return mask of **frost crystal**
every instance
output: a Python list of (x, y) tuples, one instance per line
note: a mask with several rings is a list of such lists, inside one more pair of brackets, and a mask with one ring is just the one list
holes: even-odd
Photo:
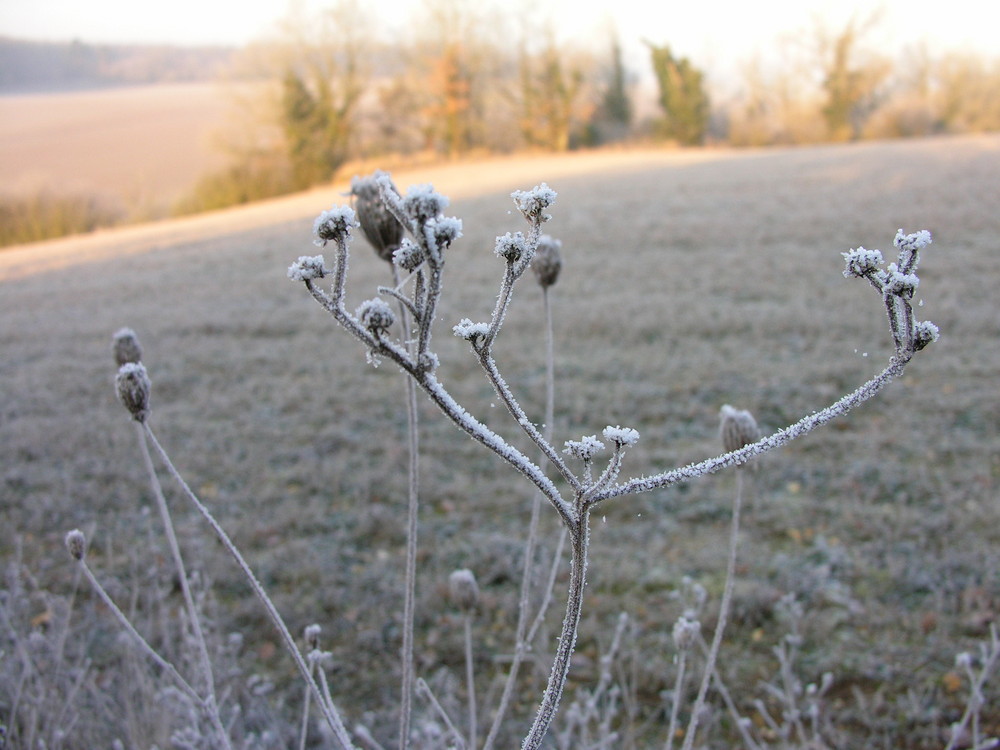
[(434, 239), (437, 247), (442, 248), (447, 247), (455, 240), (462, 236), (462, 221), (455, 217), (445, 217), (442, 216), (428, 220), (427, 227)]
[(533, 220), (548, 221), (551, 217), (544, 213), (545, 209), (554, 203), (557, 193), (544, 182), (529, 191), (516, 190), (511, 195), (520, 211), (529, 221)]
[(685, 651), (691, 648), (697, 641), (698, 636), (700, 632), (700, 623), (696, 620), (689, 619), (682, 615), (674, 624), (672, 632), (672, 638), (676, 647), (680, 650)]
[(869, 250), (863, 247), (859, 247), (842, 254), (846, 262), (846, 266), (843, 275), (848, 278), (855, 277), (864, 277), (868, 274), (878, 270), (883, 262), (883, 258), (880, 250)]
[(394, 314), (388, 303), (379, 298), (373, 298), (362, 303), (356, 311), (356, 315), (364, 326), (374, 334), (379, 334), (388, 330), (393, 324), (395, 320)]
[(354, 210), (348, 206), (335, 206), (328, 211), (322, 212), (314, 222), (314, 245), (324, 246), (330, 241), (344, 242), (350, 235), (350, 228), (358, 226)]
[(634, 445), (639, 439), (640, 435), (635, 429), (616, 426), (615, 427), (607, 426), (603, 431), (603, 437), (607, 440), (614, 443), (620, 447)]
[(597, 440), (596, 435), (582, 437), (580, 441), (565, 441), (565, 448), (563, 452), (572, 457), (585, 461), (589, 461), (598, 453), (605, 449), (604, 444)]
[(897, 233), (894, 240), (894, 245), (902, 252), (914, 252), (924, 248), (932, 242), (931, 233), (927, 230), (921, 230), (917, 232), (905, 235), (903, 229), (898, 229)]
[(887, 269), (883, 289), (884, 294), (893, 294), (910, 298), (913, 294), (919, 284), (919, 278), (914, 274), (907, 274), (900, 271), (895, 263), (890, 263)]
[(474, 323), (469, 319), (465, 318), (452, 328), (455, 335), (466, 340), (474, 343), (478, 339), (485, 338), (489, 331), (489, 324), (482, 322), (478, 323)]
[(432, 218), (439, 216), (449, 202), (448, 198), (434, 191), (433, 186), (428, 184), (410, 186), (406, 196), (403, 200), (403, 208), (408, 216), (421, 224)]
[(914, 351), (920, 351), (931, 343), (937, 341), (940, 335), (938, 327), (933, 323), (929, 321), (920, 321), (914, 327)]
[(532, 251), (522, 232), (517, 232), (513, 235), (509, 232), (504, 235), (496, 238), (495, 251), (496, 255), (503, 258), (509, 262), (514, 263), (524, 258), (529, 258)]
[(316, 256), (301, 256), (288, 268), (287, 277), (295, 281), (305, 281), (317, 278), (323, 278), (325, 273), (324, 266), (324, 258), (321, 254)]
[(393, 262), (401, 268), (409, 272), (413, 272), (424, 262), (425, 258), (423, 252), (420, 247), (407, 238), (404, 238), (398, 249), (393, 253)]

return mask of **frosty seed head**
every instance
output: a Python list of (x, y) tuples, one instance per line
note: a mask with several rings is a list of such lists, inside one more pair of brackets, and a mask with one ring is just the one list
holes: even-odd
[(449, 217), (439, 216), (428, 220), (426, 226), (432, 237), (436, 246), (440, 249), (444, 249), (457, 239), (462, 236), (462, 229), (463, 225), (461, 220), (455, 217)]
[(730, 452), (737, 450), (760, 439), (760, 431), (754, 418), (750, 412), (745, 410), (738, 410), (727, 404), (720, 409), (720, 435), (725, 451)]
[(309, 624), (304, 630), (304, 637), (307, 647), (311, 650), (319, 649), (319, 639), (321, 631), (321, 627), (317, 624)]
[(604, 438), (620, 447), (625, 447), (633, 445), (638, 441), (640, 436), (637, 430), (629, 428), (606, 426), (602, 433)]
[(144, 423), (149, 413), (149, 397), (152, 384), (142, 363), (127, 363), (120, 366), (115, 382), (118, 398), (136, 421)]
[(449, 577), (449, 597), (454, 606), (464, 613), (471, 613), (475, 608), (478, 602), (479, 593), (476, 578), (470, 569), (460, 569), (452, 572)]
[(74, 529), (66, 534), (65, 539), (65, 545), (70, 555), (76, 560), (83, 560), (86, 554), (86, 538), (83, 532), (78, 529)]
[(685, 616), (681, 616), (675, 623), (672, 630), (672, 638), (676, 647), (680, 651), (686, 651), (692, 648), (697, 642), (698, 637), (700, 633), (700, 624), (698, 620), (689, 619)]
[(427, 184), (411, 186), (403, 200), (403, 209), (408, 216), (422, 226), (430, 219), (438, 217), (449, 202), (448, 198), (434, 191), (433, 186)]
[(931, 343), (937, 341), (940, 335), (938, 327), (933, 323), (929, 321), (922, 321), (915, 324), (913, 333), (914, 337), (913, 345), (914, 351), (920, 351)]
[(388, 185), (395, 191), (395, 187), (386, 173), (377, 170), (372, 176), (354, 177), (351, 182), (351, 192), (354, 197), (358, 220), (365, 237), (380, 258), (388, 262), (393, 262), (393, 255), (403, 239), (404, 227), (391, 213), (381, 198), (379, 185), (380, 181), (388, 181)]
[(393, 262), (402, 269), (408, 272), (413, 272), (424, 262), (425, 258), (423, 250), (409, 239), (404, 238), (393, 255)]
[(318, 278), (323, 278), (325, 274), (324, 263), (324, 258), (321, 254), (316, 256), (300, 256), (288, 269), (287, 276), (294, 281), (307, 281)]
[(136, 334), (132, 329), (126, 327), (120, 329), (113, 334), (112, 343), (112, 351), (117, 367), (127, 363), (137, 363), (141, 361), (142, 355), (142, 349)]
[(335, 206), (328, 211), (322, 212), (314, 222), (314, 245), (324, 246), (330, 241), (345, 243), (350, 236), (350, 229), (358, 225), (356, 219), (354, 210), (347, 206)]
[(843, 275), (848, 278), (855, 277), (864, 277), (879, 270), (884, 258), (879, 250), (869, 250), (863, 247), (859, 247), (841, 255), (845, 260), (845, 268)]
[(584, 461), (588, 461), (592, 460), (594, 456), (605, 449), (604, 444), (597, 440), (596, 435), (582, 437), (580, 441), (565, 441), (564, 453), (570, 456)]
[(379, 298), (373, 298), (362, 303), (356, 311), (356, 315), (364, 327), (377, 336), (383, 334), (393, 325), (395, 318), (392, 310), (388, 303)]
[(562, 263), (560, 255), (561, 241), (553, 238), (546, 234), (539, 238), (536, 249), (531, 261), (531, 267), (540, 286), (546, 288), (554, 284), (558, 277)]
[(548, 187), (546, 183), (542, 183), (528, 191), (517, 190), (510, 194), (515, 203), (525, 218), (532, 222), (543, 222), (548, 220), (552, 217), (543, 211), (553, 204), (557, 195), (555, 191)]
[(522, 232), (517, 232), (512, 235), (510, 232), (496, 238), (495, 250), (495, 254), (511, 263), (515, 263), (528, 255), (531, 251), (525, 237)]

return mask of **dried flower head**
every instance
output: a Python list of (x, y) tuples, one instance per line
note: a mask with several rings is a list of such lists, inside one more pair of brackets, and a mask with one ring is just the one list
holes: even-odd
[(563, 452), (570, 456), (584, 461), (588, 461), (592, 460), (594, 456), (605, 449), (604, 444), (599, 441), (595, 435), (583, 437), (580, 441), (567, 441), (564, 443), (565, 447)]
[(914, 341), (913, 345), (914, 351), (920, 351), (928, 345), (938, 340), (940, 333), (938, 327), (933, 323), (929, 321), (920, 321), (915, 324), (914, 329)]
[(478, 602), (479, 592), (475, 576), (470, 569), (460, 569), (452, 572), (449, 577), (449, 595), (452, 602), (458, 609), (466, 613), (471, 613), (475, 608)]
[(137, 336), (132, 329), (126, 327), (120, 329), (113, 334), (112, 343), (112, 350), (117, 367), (127, 363), (137, 363), (141, 361), (142, 357), (142, 350)]
[(329, 210), (322, 212), (314, 222), (314, 245), (324, 246), (330, 241), (345, 243), (350, 236), (350, 229), (358, 225), (356, 219), (354, 210), (347, 206), (335, 206)]
[(136, 421), (145, 422), (149, 412), (149, 397), (152, 384), (142, 363), (127, 363), (120, 366), (115, 382), (118, 398)]
[(546, 234), (539, 238), (534, 255), (531, 261), (531, 267), (540, 286), (546, 288), (554, 284), (557, 280), (562, 264), (560, 255), (561, 241), (553, 238)]
[(83, 532), (78, 529), (74, 529), (66, 534), (65, 539), (65, 545), (70, 555), (77, 560), (83, 560), (86, 554), (86, 538)]
[(720, 409), (720, 434), (724, 449), (729, 453), (760, 440), (760, 431), (754, 418), (750, 412), (745, 410), (738, 410), (727, 404)]
[(319, 639), (321, 631), (321, 626), (317, 624), (309, 624), (304, 630), (304, 638), (308, 648), (314, 650), (319, 648)]
[(324, 263), (324, 258), (321, 254), (316, 256), (300, 256), (288, 269), (287, 276), (294, 281), (306, 281), (318, 278), (322, 278), (325, 274)]
[(613, 443), (620, 447), (625, 447), (633, 445), (638, 441), (640, 436), (638, 431), (632, 428), (625, 428), (618, 426), (606, 426), (603, 431), (603, 437)]
[(685, 616), (681, 616), (675, 623), (672, 630), (672, 638), (677, 649), (681, 651), (686, 651), (693, 647), (697, 642), (700, 631), (700, 623), (696, 620), (689, 619)]
[(522, 232), (517, 232), (513, 234), (508, 232), (504, 235), (496, 238), (495, 250), (495, 254), (511, 263), (515, 263), (525, 257), (530, 257), (531, 249)]
[(548, 221), (551, 217), (543, 211), (553, 204), (558, 195), (544, 182), (528, 191), (516, 190), (510, 194), (520, 211), (529, 221), (536, 222)]
[(407, 216), (422, 225), (430, 219), (437, 217), (442, 214), (443, 210), (449, 203), (448, 198), (434, 191), (433, 186), (428, 184), (411, 186), (403, 200), (403, 208)]
[(376, 335), (384, 333), (393, 325), (395, 318), (393, 311), (387, 302), (380, 298), (373, 298), (362, 303), (356, 311), (356, 315), (364, 327)]
[(393, 255), (393, 262), (402, 269), (408, 272), (414, 272), (425, 260), (425, 256), (423, 250), (409, 239), (404, 238)]
[(865, 277), (879, 270), (883, 262), (883, 256), (879, 250), (869, 250), (863, 247), (859, 247), (841, 255), (845, 258), (845, 268), (843, 275), (848, 278), (855, 277)]
[(403, 239), (404, 227), (388, 209), (381, 197), (379, 183), (386, 180), (395, 192), (395, 187), (386, 173), (377, 170), (373, 175), (364, 177), (354, 177), (351, 182), (351, 192), (354, 197), (358, 220), (365, 237), (380, 258), (388, 262), (393, 262), (393, 255)]

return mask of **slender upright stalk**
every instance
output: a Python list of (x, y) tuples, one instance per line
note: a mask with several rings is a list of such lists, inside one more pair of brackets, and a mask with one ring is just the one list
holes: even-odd
[[(518, 673), (527, 651), (531, 638), (525, 638), (529, 616), (528, 606), (540, 514), (543, 497), (540, 492), (534, 492), (525, 550), (518, 608), (518, 619), (515, 630), (515, 646), (512, 660), (495, 717), (482, 750), (492, 750), (501, 725), (508, 711)], [(545, 356), (546, 367), (544, 421), (542, 431), (543, 438), (548, 444), (552, 442), (554, 415), (554, 342), (551, 304), (547, 287), (542, 287), (546, 337)], [(544, 471), (546, 465), (545, 455), (542, 451), (537, 465)], [(547, 597), (541, 605), (539, 615), (545, 611), (549, 600)], [(559, 556), (553, 560), (553, 569), (558, 568)]]
[[(399, 749), (408, 748), (412, 712), (414, 632), (416, 572), (418, 533), (419, 497), (419, 418), (415, 380), (405, 376), (407, 411), (408, 459), (408, 495), (406, 556), (402, 656), (401, 701), (399, 728)], [(400, 303), (401, 324), (405, 339), (409, 331), (409, 318), (406, 306)], [(399, 286), (398, 269), (393, 265), (394, 283)]]
[(572, 555), (566, 612), (547, 686), (533, 723), (522, 744), (522, 750), (538, 750), (559, 706), (575, 647), (585, 588), (589, 538), (589, 513), (583, 507), (575, 528), (570, 529)]
[(698, 727), (700, 714), (703, 709), (708, 688), (713, 676), (724, 630), (727, 622), (735, 580), (735, 571), (737, 556), (739, 527), (745, 469), (741, 466), (737, 471), (737, 489), (733, 504), (729, 549), (724, 590), (713, 638), (709, 649), (699, 690), (691, 714), (681, 750), (691, 750)]
[(231, 748), (229, 737), (222, 724), (216, 697), (213, 672), (210, 657), (201, 624), (201, 617), (193, 596), (170, 513), (147, 446), (143, 424), (136, 422), (137, 439), (140, 447), (144, 463), (173, 560), (198, 651), (198, 660), (205, 692), (205, 702), (223, 747)]

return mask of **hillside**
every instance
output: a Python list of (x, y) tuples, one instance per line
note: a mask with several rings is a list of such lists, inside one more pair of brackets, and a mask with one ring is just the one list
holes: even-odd
[[(504, 264), (493, 255), (495, 236), (525, 229), (508, 194), (544, 180), (559, 193), (547, 230), (563, 241), (564, 269), (551, 295), (556, 329), (556, 445), (619, 424), (637, 429), (643, 438), (626, 457), (623, 473), (635, 477), (716, 454), (719, 406), (750, 408), (768, 433), (822, 408), (880, 371), (892, 351), (881, 300), (865, 282), (842, 278), (843, 251), (863, 245), (891, 256), (896, 229), (930, 229), (935, 241), (921, 257), (918, 310), (943, 333), (883, 395), (839, 421), (768, 457), (755, 474), (740, 543), (739, 578), (720, 671), (757, 730), (754, 697), (781, 711), (759, 686), (778, 672), (774, 649), (793, 628), (779, 602), (788, 594), (801, 603), (796, 674), (803, 685), (834, 681), (821, 707), (829, 746), (938, 748), (965, 704), (965, 678), (953, 671), (957, 652), (975, 652), (1000, 614), (1000, 463), (996, 280), (1000, 135), (768, 150), (645, 151), (486, 161), (394, 175), (400, 188), (430, 181), (453, 200), (445, 212), (463, 219), (463, 236), (449, 251), (435, 348), (441, 380), (463, 405), (525, 451), (532, 450), (498, 402), (467, 343), (450, 334), (459, 319), (488, 319)], [(386, 747), (393, 741), (406, 480), (405, 421), (399, 372), (387, 364), (378, 369), (285, 272), (297, 256), (317, 254), (310, 232), (318, 211), (345, 201), (343, 184), (255, 206), (0, 251), (0, 468), (0, 561), (25, 588), (10, 619), (39, 650), (46, 632), (31, 625), (46, 606), (67, 607), (75, 580), (61, 541), (71, 527), (88, 531), (93, 567), (151, 634), (165, 634), (177, 597), (130, 423), (113, 395), (110, 337), (122, 325), (138, 331), (153, 384), (151, 423), (173, 459), (237, 541), (296, 633), (319, 621), (333, 662), (331, 685), (352, 727), (363, 720)], [(570, 693), (593, 685), (620, 611), (633, 623), (613, 674), (623, 693), (620, 727), (638, 748), (664, 745), (664, 696), (672, 687), (676, 656), (669, 636), (685, 576), (708, 589), (704, 628), (710, 628), (722, 587), (734, 477), (731, 471), (667, 490), (616, 500), (595, 515), (586, 604)], [(483, 712), (496, 704), (497, 669), (509, 652), (531, 487), (454, 428), (421, 398), (421, 542), (418, 588), (418, 669), (454, 707), (462, 685), (462, 624), (443, 596), (451, 570), (475, 570), (483, 594), (474, 624)], [(225, 556), (171, 486), (168, 490), (185, 551), (215, 592), (206, 600), (215, 635), (241, 634), (234, 701), (294, 728), (301, 694), (271, 630)], [(82, 586), (76, 596), (66, 657), (96, 665), (76, 693), (80, 746), (107, 747), (126, 731), (108, 691), (144, 701), (130, 728), (138, 746), (169, 746), (151, 670), (130, 684), (135, 666), (105, 611)], [(533, 420), (541, 418), (544, 395), (541, 293), (529, 274), (520, 283), (495, 352), (505, 377)], [(353, 245), (348, 296), (353, 310), (391, 276), (360, 237)], [(517, 732), (538, 696), (546, 645), (560, 614), (558, 601), (525, 678), (508, 734)], [(996, 676), (985, 691), (984, 733), (1000, 734)], [(0, 656), (0, 706), (23, 661)], [(542, 559), (555, 550), (555, 513), (544, 509)], [(719, 709), (710, 745), (736, 746)], [(263, 673), (273, 691), (249, 689)]]

